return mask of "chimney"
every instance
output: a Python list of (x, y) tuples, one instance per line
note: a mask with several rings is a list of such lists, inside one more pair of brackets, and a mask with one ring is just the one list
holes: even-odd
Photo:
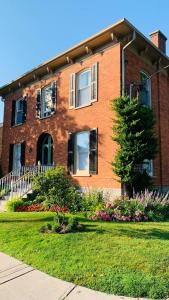
[(156, 45), (155, 46), (159, 48), (165, 55), (166, 53), (166, 43), (167, 39), (165, 35), (159, 30), (156, 31), (151, 33), (150, 35), (152, 43)]

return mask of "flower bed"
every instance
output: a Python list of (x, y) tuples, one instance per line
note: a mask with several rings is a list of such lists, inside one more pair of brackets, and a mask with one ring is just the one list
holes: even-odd
[(161, 221), (169, 219), (169, 195), (167, 194), (164, 195), (146, 191), (146, 192), (136, 196), (132, 199), (124, 198), (126, 199), (120, 199), (122, 198), (117, 199), (111, 203), (105, 205), (104, 209), (99, 210), (94, 213), (91, 217), (91, 219), (96, 220), (110, 221), (127, 222), (153, 221)]
[(108, 210), (104, 209), (106, 210), (97, 211), (94, 216), (91, 217), (92, 220), (112, 221), (124, 222), (133, 222), (148, 221), (148, 217), (144, 215), (140, 210), (136, 211), (134, 215), (131, 215), (130, 212), (126, 215), (121, 215), (119, 211), (119, 213), (114, 212), (114, 213), (109, 210)]
[(63, 208), (56, 205), (50, 206), (52, 207), (47, 207), (42, 204), (32, 204), (28, 205), (19, 206), (16, 208), (16, 212), (33, 212), (48, 211), (57, 212), (61, 212), (65, 213), (69, 211), (67, 207), (63, 207)]

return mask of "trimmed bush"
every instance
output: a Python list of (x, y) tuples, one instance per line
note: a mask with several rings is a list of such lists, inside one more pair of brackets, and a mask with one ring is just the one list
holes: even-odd
[(63, 167), (59, 166), (56, 167), (52, 169), (48, 169), (45, 173), (46, 174), (38, 174), (33, 180), (33, 190), (38, 193), (38, 195), (35, 200), (35, 202), (43, 201), (43, 204), (48, 208), (46, 209), (50, 209), (50, 207), (57, 206), (61, 208), (67, 208), (71, 211), (77, 211), (80, 209), (81, 195), (80, 195), (78, 186), (75, 186), (68, 175), (67, 176), (66, 172)]
[(62, 214), (58, 214), (58, 215), (54, 217), (54, 224), (52, 224), (48, 223), (46, 226), (42, 226), (40, 229), (40, 232), (43, 233), (56, 233), (63, 234), (72, 232), (76, 232), (82, 230), (83, 226), (79, 224), (78, 219), (75, 217), (68, 217)]

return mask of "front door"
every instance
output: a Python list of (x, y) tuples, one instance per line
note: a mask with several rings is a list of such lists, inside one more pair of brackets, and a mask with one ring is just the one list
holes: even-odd
[(13, 165), (12, 169), (16, 171), (16, 172), (20, 172), (21, 166), (21, 144), (14, 144), (13, 149)]
[(52, 140), (51, 136), (47, 134), (44, 138), (42, 142), (42, 165), (52, 165), (53, 161), (53, 149)]

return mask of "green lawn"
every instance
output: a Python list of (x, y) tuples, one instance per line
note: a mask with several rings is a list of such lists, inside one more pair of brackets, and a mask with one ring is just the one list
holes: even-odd
[(123, 295), (156, 298), (167, 298), (169, 295), (169, 222), (151, 223), (133, 223), (127, 224), (99, 222), (89, 221), (79, 215), (80, 222), (86, 224), (85, 231), (78, 233), (72, 233), (63, 235), (53, 234), (40, 234), (38, 230), (42, 225), (53, 220), (54, 213), (0, 213), (0, 251), (8, 254), (20, 259), (36, 268), (56, 277), (84, 286), (109, 293)]

